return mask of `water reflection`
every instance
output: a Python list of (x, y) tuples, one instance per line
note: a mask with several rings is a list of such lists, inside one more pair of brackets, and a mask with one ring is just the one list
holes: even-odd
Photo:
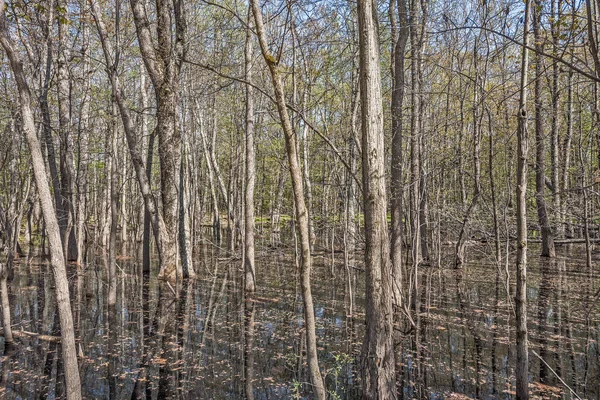
[[(257, 399), (309, 397), (311, 393), (306, 365), (302, 304), (294, 257), (277, 249), (262, 254), (257, 264), (258, 288), (254, 297), (244, 295), (240, 262), (210, 248), (203, 248), (197, 270), (201, 279), (185, 282), (176, 287), (157, 282), (132, 261), (120, 260), (116, 306), (110, 307), (106, 300), (108, 288), (102, 259), (92, 260), (84, 270), (70, 272), (84, 398), (113, 399), (158, 399), (236, 398)], [(413, 330), (408, 323), (398, 327), (398, 370), (399, 392), (403, 398), (447, 398), (458, 393), (474, 398), (514, 398), (514, 352), (513, 307), (504, 269), (492, 262), (467, 264), (463, 269), (421, 267), (412, 306), (417, 312)], [(544, 361), (531, 356), (531, 392), (542, 398), (571, 398), (568, 390), (558, 377), (585, 399), (600, 397), (599, 333), (600, 305), (593, 301), (598, 289), (599, 274), (588, 268), (576, 248), (566, 257), (529, 266), (530, 346)], [(34, 332), (38, 336), (17, 335), (14, 347), (2, 345), (0, 398), (63, 398), (64, 386), (59, 342), (49, 339), (59, 335), (52, 277), (47, 264), (35, 257), (17, 262), (9, 287), (14, 331)], [(331, 397), (360, 398), (356, 367), (364, 328), (363, 273), (357, 261), (346, 254), (315, 255), (314, 294), (321, 367)]]

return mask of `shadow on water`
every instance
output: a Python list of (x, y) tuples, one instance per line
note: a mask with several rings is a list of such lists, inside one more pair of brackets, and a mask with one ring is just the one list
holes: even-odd
[[(168, 286), (143, 272), (141, 265), (129, 260), (119, 260), (118, 297), (114, 309), (106, 303), (108, 286), (102, 257), (92, 260), (83, 271), (70, 270), (75, 326), (84, 398), (96, 399), (306, 398), (311, 396), (306, 365), (302, 303), (293, 253), (272, 248), (257, 259), (258, 288), (255, 296), (244, 295), (240, 262), (207, 247), (196, 267), (201, 279)], [(419, 310), (416, 327), (399, 339), (398, 375), (402, 398), (455, 398), (510, 399), (514, 397), (514, 321), (511, 288), (506, 286), (505, 271), (494, 263), (479, 261), (460, 269), (423, 267), (419, 276), (419, 295), (412, 306)], [(531, 256), (528, 288), (531, 347), (544, 361), (532, 356), (530, 368), (531, 392), (539, 398), (571, 398), (558, 376), (583, 398), (600, 398), (600, 374), (599, 351), (600, 305), (593, 301), (600, 282), (598, 271), (586, 269), (584, 256), (575, 247), (565, 256), (543, 262)], [(32, 332), (36, 335), (19, 334), (13, 346), (2, 345), (0, 398), (57, 399), (65, 395), (59, 342), (50, 339), (60, 335), (52, 279), (47, 263), (36, 257), (16, 263), (10, 289), (14, 331)], [(342, 254), (316, 254), (313, 281), (320, 364), (331, 398), (360, 398), (357, 363), (364, 327), (364, 276), (360, 267), (349, 267)]]

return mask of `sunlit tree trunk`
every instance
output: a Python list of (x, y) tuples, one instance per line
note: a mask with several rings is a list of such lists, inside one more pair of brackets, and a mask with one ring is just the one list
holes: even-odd
[(70, 61), (69, 36), (69, 8), (66, 0), (57, 0), (58, 38), (58, 51), (56, 67), (57, 73), (57, 92), (60, 136), (60, 157), (61, 191), (62, 205), (60, 218), (64, 219), (65, 228), (63, 240), (67, 260), (77, 260), (77, 245), (75, 236), (72, 232), (74, 223), (74, 149), (71, 128), (70, 79), (68, 65)]
[(69, 288), (64, 255), (58, 222), (53, 205), (40, 143), (36, 134), (31, 95), (23, 68), (23, 63), (19, 56), (12, 40), (9, 35), (4, 13), (5, 7), (4, 0), (0, 0), (0, 43), (9, 59), (11, 69), (18, 88), (23, 133), (24, 132), (30, 151), (33, 169), (51, 250), (51, 264), (54, 277), (55, 289), (61, 332), (61, 346), (65, 375), (67, 400), (81, 399), (81, 385), (76, 354), (73, 319), (69, 295)]
[(516, 362), (516, 400), (528, 400), (528, 368), (529, 364), (528, 351), (527, 308), (527, 207), (526, 199), (527, 181), (528, 136), (527, 127), (527, 91), (529, 60), (528, 55), (529, 33), (529, 27), (531, 0), (526, 0), (525, 9), (523, 43), (521, 65), (520, 93), (517, 137), (518, 145), (516, 194), (517, 198), (517, 221), (516, 290), (515, 302), (516, 314), (516, 351), (517, 355)]
[(392, 115), (392, 132), (391, 181), (391, 257), (393, 268), (393, 287), (394, 301), (397, 305), (401, 304), (402, 280), (402, 257), (403, 223), (404, 214), (403, 205), (404, 185), (403, 178), (403, 120), (404, 114), (403, 109), (405, 77), (405, 51), (410, 33), (406, 0), (397, 0), (397, 11), (393, 0), (390, 3), (390, 14), (394, 15), (397, 13), (399, 22), (398, 35), (392, 46), (393, 82), (391, 111)]
[[(83, 96), (81, 100), (80, 118), (78, 129), (78, 151), (77, 180), (76, 225), (77, 247), (77, 265), (81, 266), (84, 260), (84, 255), (85, 249), (84, 245), (85, 237), (86, 206), (88, 195), (88, 175), (90, 123), (90, 102), (91, 98), (90, 89), (91, 85), (90, 70), (90, 63), (88, 55), (90, 33), (89, 30), (89, 23), (86, 21), (83, 26), (81, 51), (83, 62), (83, 70), (85, 75), (83, 87)], [(83, 8), (87, 8), (83, 0)]]
[[(169, 244), (168, 233), (163, 217), (158, 208), (156, 200), (152, 194), (146, 168), (144, 165), (139, 148), (139, 141), (136, 136), (137, 127), (135, 126), (129, 110), (124, 100), (119, 77), (116, 70), (116, 65), (113, 60), (114, 51), (108, 37), (106, 29), (96, 0), (89, 0), (91, 7), (92, 14), (95, 20), (106, 62), (110, 67), (106, 68), (111, 85), (114, 99), (119, 109), (122, 121), (132, 163), (134, 167), (140, 190), (144, 199), (145, 206), (151, 216), (150, 219), (153, 229), (159, 258), (159, 263), (163, 272), (170, 271), (174, 273), (177, 262), (176, 258), (168, 258), (169, 262), (164, 260), (168, 255), (164, 250)], [(165, 276), (163, 273), (162, 277), (172, 280), (176, 280), (176, 276), (172, 275)]]
[(481, 174), (480, 151), (481, 144), (480, 109), (480, 99), (479, 92), (480, 80), (478, 68), (479, 51), (478, 46), (480, 38), (476, 36), (473, 49), (473, 67), (474, 71), (473, 94), (473, 112), (472, 116), (473, 136), (473, 174), (474, 178), (473, 185), (473, 196), (470, 204), (465, 213), (460, 231), (458, 237), (455, 253), (455, 267), (460, 267), (465, 261), (466, 241), (468, 237), (470, 221), (475, 210), (481, 193)]
[(118, 200), (119, 194), (117, 190), (118, 186), (117, 163), (116, 157), (117, 145), (116, 147), (118, 130), (117, 119), (117, 112), (116, 105), (112, 102), (111, 122), (110, 143), (109, 152), (111, 155), (111, 160), (107, 174), (107, 180), (110, 180), (109, 202), (110, 216), (107, 218), (109, 222), (108, 265), (108, 295), (107, 302), (109, 307), (115, 307), (117, 298), (117, 279), (116, 275), (117, 269), (116, 262), (117, 242), (116, 244), (118, 215)]
[[(559, 64), (555, 59), (552, 64), (551, 101), (552, 105), (551, 112), (551, 182), (553, 198), (553, 224), (555, 227), (555, 235), (559, 237), (564, 236), (564, 225), (560, 223), (561, 219), (561, 196), (559, 176), (559, 130), (560, 124), (559, 101), (559, 85), (560, 73)], [(560, 53), (560, 41), (559, 37), (561, 32), (559, 19), (562, 15), (563, 0), (551, 0), (551, 25), (552, 47), (553, 55), (558, 56)]]
[[(246, 135), (245, 139), (246, 161), (245, 172), (246, 176), (244, 206), (245, 204), (244, 247), (244, 255), (245, 289), (250, 292), (254, 292), (255, 288), (255, 258), (254, 237), (255, 223), (254, 200), (254, 194), (256, 173), (254, 139), (254, 106), (253, 89), (251, 85), (247, 83), (246, 88)], [(249, 6), (248, 11), (245, 50), (245, 78), (247, 82), (252, 83), (252, 65), (253, 51), (251, 26), (252, 14), (251, 8)]]
[(179, 79), (182, 60), (184, 53), (184, 16), (182, 0), (178, 0), (173, 3), (163, 0), (156, 0), (156, 45), (153, 40), (145, 4), (140, 0), (130, 0), (140, 49), (145, 66), (154, 87), (157, 108), (156, 113), (157, 120), (156, 131), (158, 136), (161, 183), (162, 216), (164, 223), (164, 235), (161, 246), (161, 261), (159, 279), (175, 280), (183, 278), (182, 263), (178, 260), (179, 254), (177, 246), (178, 220), (178, 192), (181, 157), (181, 133), (177, 128), (177, 118), (176, 111), (179, 98)]
[(385, 161), (381, 83), (379, 60), (379, 47), (377, 13), (376, 3), (372, 0), (358, 0), (358, 10), (361, 108), (363, 193), (363, 198), (365, 221), (366, 317), (366, 331), (362, 351), (362, 371), (363, 398), (372, 399), (396, 399), (395, 376), (395, 355), (393, 345), (392, 276), (387, 223), (387, 203), (384, 159)]
[(295, 135), (290, 120), (287, 108), (282, 80), (278, 62), (270, 52), (261, 11), (258, 0), (252, 0), (251, 4), (261, 51), (269, 69), (274, 90), (280, 120), (284, 133), (290, 174), (292, 182), (298, 232), (300, 237), (302, 262), (301, 269), (301, 282), (306, 330), (307, 358), (309, 369), (310, 379), (315, 397), (320, 400), (326, 398), (326, 394), (322, 376), (319, 369), (317, 351), (315, 325), (315, 317), (310, 279), (312, 264), (310, 239), (308, 219), (308, 213), (305, 201), (301, 166), (300, 168)]
[(538, 219), (540, 227), (542, 239), (542, 251), (541, 256), (548, 257), (555, 257), (555, 249), (552, 229), (550, 223), (546, 206), (545, 191), (546, 178), (545, 169), (545, 141), (543, 121), (542, 87), (543, 79), (545, 73), (542, 63), (542, 58), (540, 54), (544, 49), (541, 28), (542, 0), (535, 0), (533, 16), (533, 28), (536, 53), (535, 62), (535, 76), (536, 76), (534, 88), (535, 120), (536, 165), (535, 163), (536, 181), (536, 199)]

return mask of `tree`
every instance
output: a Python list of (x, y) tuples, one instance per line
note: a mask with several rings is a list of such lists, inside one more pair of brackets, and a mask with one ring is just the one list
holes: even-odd
[(245, 171), (246, 177), (244, 206), (245, 204), (244, 245), (244, 253), (245, 287), (247, 291), (254, 292), (255, 288), (255, 260), (254, 237), (255, 223), (254, 200), (255, 181), (256, 177), (254, 130), (254, 103), (252, 83), (252, 65), (253, 51), (251, 25), (252, 10), (250, 5), (248, 11), (246, 36), (245, 51), (245, 78), (248, 83), (246, 86), (246, 136), (245, 140), (246, 152), (246, 160)]
[(536, 199), (538, 219), (540, 226), (542, 241), (542, 250), (541, 255), (545, 257), (555, 257), (555, 250), (553, 234), (548, 215), (545, 196), (545, 187), (546, 183), (545, 164), (546, 152), (543, 115), (542, 87), (544, 72), (544, 68), (540, 54), (544, 49), (541, 27), (541, 14), (543, 6), (541, 0), (535, 0), (533, 16), (533, 26), (535, 46), (536, 51), (534, 96), (535, 110), (535, 134), (536, 156), (535, 173), (536, 171)]
[(366, 316), (366, 331), (362, 349), (362, 373), (363, 397), (370, 399), (396, 399), (395, 376), (395, 360), (393, 344), (392, 279), (391, 261), (389, 257), (389, 244), (387, 222), (387, 200), (385, 179), (383, 117), (379, 60), (379, 42), (377, 32), (376, 6), (374, 0), (358, 0), (358, 11), (360, 70), (361, 116), (362, 143), (363, 199), (365, 222)]
[[(393, 290), (396, 304), (401, 304), (402, 280), (402, 259), (403, 221), (404, 214), (403, 205), (404, 186), (403, 177), (403, 132), (405, 80), (405, 51), (410, 33), (406, 0), (397, 0), (397, 13), (399, 17), (399, 24), (398, 34), (392, 46), (393, 81), (391, 110), (392, 114), (392, 139), (391, 178), (391, 255), (394, 277)], [(395, 17), (391, 20), (396, 21), (396, 14), (394, 0), (390, 4), (390, 14)]]
[(527, 180), (528, 136), (527, 127), (527, 93), (529, 60), (528, 56), (529, 26), (531, 0), (526, 0), (523, 33), (523, 44), (521, 62), (521, 71), (517, 134), (518, 148), (516, 185), (517, 203), (517, 244), (516, 267), (517, 271), (516, 278), (516, 337), (517, 349), (516, 372), (516, 396), (518, 400), (528, 400), (528, 368), (529, 364), (528, 353), (527, 308), (527, 206), (526, 200)]
[(5, 5), (4, 0), (0, 0), (0, 43), (7, 54), (19, 94), (20, 110), (22, 122), (22, 128), (30, 150), (34, 175), (45, 223), (50, 246), (51, 259), (50, 261), (54, 277), (56, 298), (60, 322), (62, 355), (65, 374), (67, 400), (81, 400), (81, 388), (75, 344), (73, 320), (69, 295), (69, 288), (66, 270), (65, 260), (57, 217), (53, 206), (40, 144), (36, 132), (32, 108), (32, 100), (29, 87), (23, 68), (24, 64), (20, 57), (10, 36), (5, 17)]
[[(178, 188), (181, 158), (181, 132), (178, 128), (177, 113), (179, 94), (179, 83), (181, 68), (185, 54), (185, 14), (182, 0), (178, 0), (173, 3), (162, 0), (156, 0), (157, 41), (154, 43), (144, 2), (140, 0), (130, 0), (138, 40), (143, 61), (154, 88), (157, 107), (157, 124), (156, 129), (159, 145), (159, 155), (161, 171), (161, 182), (162, 218), (164, 222), (164, 235), (162, 239), (159, 278), (174, 280), (195, 275), (191, 265), (185, 272), (182, 267), (183, 262), (178, 262), (177, 233), (177, 224), (179, 216), (179, 203)], [(182, 241), (179, 246), (186, 246), (186, 242)], [(175, 32), (171, 21), (174, 21)]]
[(310, 279), (312, 264), (308, 214), (305, 200), (301, 169), (299, 164), (298, 149), (295, 132), (293, 130), (287, 108), (282, 81), (277, 59), (270, 52), (263, 21), (261, 10), (257, 0), (252, 0), (251, 4), (254, 17), (255, 25), (262, 54), (269, 69), (281, 125), (284, 133), (290, 174), (292, 183), (295, 208), (296, 224), (300, 238), (301, 250), (301, 283), (304, 309), (307, 355), (311, 383), (316, 398), (325, 400), (326, 396), (323, 380), (319, 368), (316, 341), (314, 308), (313, 303)]

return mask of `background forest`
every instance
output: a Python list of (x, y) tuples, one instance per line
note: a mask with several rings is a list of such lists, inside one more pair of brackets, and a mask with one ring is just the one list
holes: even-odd
[[(4, 351), (2, 393), (13, 398), (199, 398), (395, 398), (497, 397), (594, 398), (600, 395), (598, 279), (594, 248), (598, 235), (600, 164), (600, 2), (591, 0), (376, 1), (298, 0), (0, 0), (0, 282), (5, 350), (15, 340), (36, 348), (32, 357)], [(256, 354), (273, 323), (295, 318), (301, 321), (281, 335), (280, 346), (263, 357)], [(223, 384), (214, 368), (224, 361), (240, 381)], [(230, 344), (229, 357), (219, 356), (218, 329), (224, 328), (221, 341)], [(104, 373), (89, 362), (109, 358)], [(15, 374), (21, 369), (40, 370), (18, 380)], [(108, 333), (94, 335), (98, 322)]]

